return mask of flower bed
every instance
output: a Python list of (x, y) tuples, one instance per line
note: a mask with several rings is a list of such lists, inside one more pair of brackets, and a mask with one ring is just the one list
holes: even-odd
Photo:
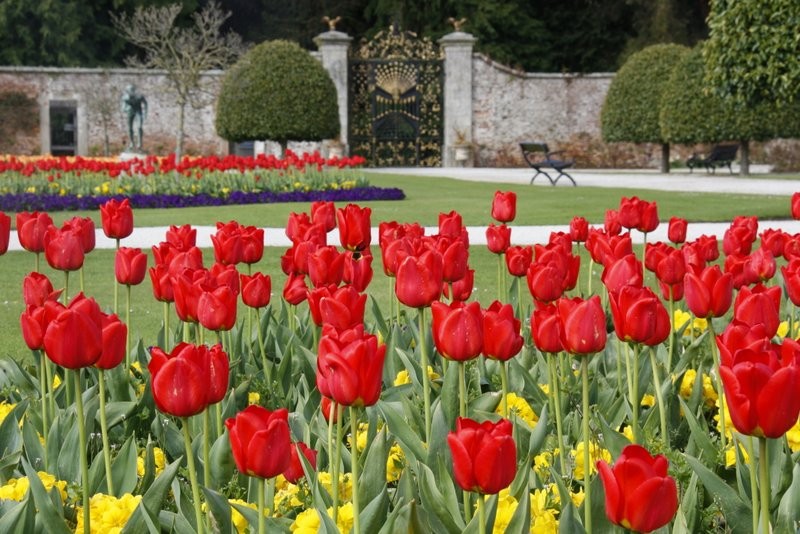
[(152, 156), (124, 161), (109, 159), (70, 157), (19, 158), (9, 157), (0, 160), (0, 211), (50, 211), (94, 209), (112, 198), (129, 198), (133, 207), (140, 208), (207, 206), (277, 202), (397, 200), (405, 197), (400, 189), (371, 187), (358, 170), (365, 160), (359, 157), (323, 159), (318, 153), (298, 155), (288, 150), (284, 159), (261, 155), (254, 157), (185, 157), (177, 163), (173, 155), (165, 158)]

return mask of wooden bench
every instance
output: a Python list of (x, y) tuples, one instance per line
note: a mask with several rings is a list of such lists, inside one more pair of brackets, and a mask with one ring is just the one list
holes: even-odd
[(733, 174), (731, 165), (736, 157), (738, 149), (738, 144), (720, 144), (712, 147), (711, 151), (705, 156), (694, 154), (688, 159), (686, 163), (691, 173), (695, 167), (699, 168), (704, 167), (709, 173), (715, 173), (715, 168), (727, 166), (731, 174)]
[[(554, 187), (558, 181), (562, 176), (568, 179), (572, 182), (573, 186), (577, 185), (574, 179), (567, 173), (564, 170), (574, 165), (574, 160), (561, 159), (559, 156), (564, 151), (558, 151), (550, 152), (546, 143), (538, 142), (520, 142), (520, 146), (525, 160), (529, 166), (537, 171), (530, 181), (532, 185), (537, 177), (542, 173), (550, 182)], [(544, 169), (549, 169), (558, 173), (554, 178)]]

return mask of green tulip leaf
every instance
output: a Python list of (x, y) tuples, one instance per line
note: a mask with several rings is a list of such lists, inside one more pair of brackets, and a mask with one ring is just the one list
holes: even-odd
[(627, 437), (611, 428), (602, 414), (598, 413), (597, 418), (601, 426), (604, 443), (604, 447), (609, 450), (610, 454), (614, 458), (618, 457), (621, 453), (624, 447), (631, 444)]
[(424, 446), (418, 435), (412, 431), (402, 414), (411, 412), (404, 409), (403, 403), (388, 403), (384, 401), (379, 401), (377, 406), (386, 422), (389, 431), (405, 449), (406, 453), (410, 452), (413, 457), (419, 460), (425, 458), (426, 454)]
[[(447, 372), (444, 374), (441, 392), (439, 398), (444, 418), (444, 423), (447, 429), (451, 429), (455, 427), (456, 416), (459, 416), (459, 367), (467, 363), (450, 362), (447, 368)], [(469, 414), (469, 402), (466, 400), (467, 412), (467, 417)]]
[(364, 506), (359, 516), (362, 532), (377, 532), (385, 522), (389, 508), (390, 502), (385, 485), (383, 490)]
[(530, 440), (528, 446), (528, 456), (531, 458), (539, 453), (547, 437), (548, 423), (548, 405), (544, 403), (537, 423), (530, 435)]
[(678, 397), (678, 400), (683, 411), (684, 416), (690, 428), (690, 434), (692, 439), (705, 458), (709, 462), (716, 462), (719, 455), (718, 450), (709, 437), (708, 430), (702, 428), (697, 420), (682, 398)]
[(777, 512), (777, 518), (775, 528), (775, 532), (790, 532), (795, 529), (800, 521), (800, 464), (795, 464), (792, 473), (792, 480), (791, 484), (782, 497), (779, 504)]
[(529, 534), (531, 523), (531, 515), (529, 491), (528, 485), (521, 488), (521, 494), (514, 496), (517, 498), (518, 504), (505, 530), (505, 534)]
[[(613, 530), (613, 524), (609, 521), (605, 512), (605, 490), (599, 475), (595, 475), (590, 481), (591, 493), (591, 503), (590, 503), (592, 514), (592, 527), (598, 532), (609, 532)], [(583, 507), (587, 505), (584, 499)]]
[[(288, 532), (293, 521), (293, 520), (286, 518), (268, 517), (264, 519), (266, 532)], [(258, 524), (258, 510), (238, 503), (230, 503), (230, 506), (235, 509), (244, 516), (254, 531), (255, 531)], [(235, 533), (235, 528), (230, 531)]]
[(192, 525), (185, 517), (177, 513), (162, 510), (159, 514), (159, 520), (162, 530), (177, 534), (196, 534), (197, 530)]
[(29, 482), (29, 490), (32, 495), (37, 512), (36, 517), (36, 522), (42, 527), (44, 531), (50, 534), (69, 534), (71, 531), (68, 527), (62, 515), (53, 503), (37, 473), (26, 460), (22, 460), (22, 465)]
[(222, 487), (224, 483), (231, 479), (235, 468), (235, 462), (233, 458), (229, 437), (227, 431), (224, 431), (215, 441), (211, 447), (210, 452), (210, 456), (211, 480), (214, 487)]
[(386, 428), (384, 427), (376, 436), (374, 440), (369, 444), (366, 450), (366, 458), (363, 464), (363, 469), (359, 479), (359, 495), (362, 503), (369, 503), (386, 489), (386, 471), (388, 454), (388, 450)]
[(74, 415), (65, 411), (59, 423), (62, 427), (62, 438), (60, 450), (57, 459), (57, 477), (63, 480), (79, 480), (80, 464), (77, 460), (80, 449), (78, 428)]
[(465, 526), (464, 521), (456, 507), (455, 511), (447, 504), (448, 500), (438, 489), (448, 487), (452, 490), (453, 486), (448, 477), (444, 479), (437, 479), (428, 466), (420, 462), (415, 462), (415, 471), (417, 472), (419, 489), (422, 507), (427, 511), (434, 532), (448, 532), (454, 534), (458, 534), (462, 532)]
[(697, 459), (687, 454), (683, 455), (705, 488), (721, 506), (728, 527), (736, 534), (747, 534), (751, 528), (751, 508), (749, 504), (743, 501), (735, 491), (722, 479), (711, 471)]
[[(339, 529), (328, 514), (326, 510), (322, 510), (317, 507), (317, 513), (320, 519), (320, 526), (318, 530), (318, 534), (340, 534)], [(340, 502), (339, 506), (341, 507), (344, 503)]]
[(36, 519), (35, 508), (32, 504), (31, 499), (31, 494), (29, 493), (20, 503), (9, 501), (9, 504), (14, 504), (7, 509), (0, 508), (0, 532), (9, 533), (21, 533), (34, 532)]
[[(16, 390), (26, 396), (38, 396), (39, 392), (38, 385), (38, 379), (25, 371), (15, 359), (16, 358), (0, 358), (0, 389)], [(38, 361), (40, 352), (36, 351), (34, 353)]]
[[(482, 495), (478, 495), (474, 498), (480, 499), (484, 499), (485, 523), (484, 528), (485, 526), (484, 532), (492, 532), (496, 516), (497, 502), (498, 498), (496, 494), (487, 496)], [(472, 512), (472, 517), (462, 534), (477, 534), (481, 532), (479, 519), (479, 515), (477, 512), (477, 505), (474, 505)]]
[[(106, 403), (106, 415), (108, 428), (110, 429), (126, 420), (137, 406), (137, 402), (131, 401), (122, 401), (118, 402), (110, 402)], [(100, 423), (100, 415), (98, 410), (96, 417), (96, 421), (99, 426)]]
[(174, 462), (166, 466), (162, 472), (153, 482), (144, 494), (140, 504), (131, 516), (124, 528), (121, 534), (137, 534), (149, 529), (148, 524), (156, 525), (160, 524), (159, 513), (169, 491), (173, 480), (177, 473), (182, 459), (179, 459)]
[(502, 393), (498, 391), (499, 392), (486, 392), (475, 398), (470, 400), (470, 411), (475, 412), (494, 413), (497, 409), (500, 403), (502, 397)]
[(561, 476), (551, 466), (551, 476), (554, 481), (559, 492), (560, 500), (562, 504), (561, 512), (559, 518), (559, 534), (578, 534), (585, 533), (584, 526), (578, 518), (578, 511), (574, 504)]
[(135, 442), (135, 436), (131, 435), (125, 442), (120, 449), (113, 461), (111, 470), (112, 474), (112, 481), (114, 485), (114, 492), (118, 498), (126, 493), (132, 493), (136, 487), (138, 481), (137, 472), (137, 448)]
[(410, 517), (412, 513), (412, 509), (415, 504), (413, 501), (408, 501), (401, 506), (395, 506), (388, 516), (378, 532), (378, 534), (393, 534), (399, 532), (414, 532), (411, 528)]
[(23, 437), (18, 424), (17, 412), (20, 408), (24, 411), (24, 407), (17, 405), (5, 418), (0, 425), (0, 473), (4, 479), (10, 478), (19, 461), (22, 456), (23, 446)]
[(45, 471), (44, 460), (44, 449), (39, 439), (39, 435), (33, 424), (32, 424), (27, 416), (23, 421), (22, 430), (22, 434), (24, 446), (25, 456), (28, 462), (37, 470)]
[[(226, 497), (207, 487), (201, 487), (205, 497), (205, 501), (212, 515), (212, 531), (222, 534), (229, 534), (232, 532), (231, 511), (231, 505)], [(252, 526), (256, 526), (258, 517), (256, 513), (256, 523), (251, 523)], [(243, 506), (242, 508), (248, 508)]]

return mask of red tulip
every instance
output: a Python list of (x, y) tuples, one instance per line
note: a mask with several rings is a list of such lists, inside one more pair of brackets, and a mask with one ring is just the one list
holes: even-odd
[(659, 299), (649, 287), (624, 286), (618, 290), (609, 293), (609, 299), (615, 330), (618, 338), (623, 341), (640, 343), (650, 346), (661, 344), (669, 335), (671, 326), (668, 312)]
[(175, 301), (171, 275), (170, 277), (168, 269), (164, 264), (157, 264), (149, 269), (149, 274), (151, 281), (154, 298), (159, 301), (164, 302), (171, 302)]
[(517, 198), (516, 193), (510, 191), (506, 192), (496, 191), (493, 199), (491, 211), (491, 216), (499, 222), (504, 223), (510, 222), (514, 220), (516, 213), (516, 202)]
[(171, 225), (166, 233), (166, 241), (175, 248), (180, 251), (185, 251), (196, 246), (196, 237), (197, 231), (189, 225), (176, 226)]
[(115, 314), (111, 314), (104, 317), (102, 329), (102, 355), (94, 364), (98, 369), (108, 370), (117, 367), (125, 358), (126, 347), (127, 327)]
[(371, 241), (371, 226), (370, 222), (371, 208), (367, 207), (363, 208), (353, 204), (349, 204), (344, 208), (337, 209), (337, 219), (341, 244), (344, 249), (355, 251), (361, 251), (367, 248)]
[(139, 248), (120, 247), (117, 252), (115, 258), (115, 274), (117, 282), (126, 285), (138, 285), (143, 281), (147, 267), (147, 257)]
[(371, 254), (359, 254), (347, 250), (344, 254), (344, 268), (342, 277), (342, 281), (353, 286), (357, 290), (361, 292), (365, 291), (373, 277), (372, 262), (373, 258)]
[(10, 239), (10, 235), (11, 221), (10, 217), (3, 212), (0, 212), (0, 255), (4, 254), (7, 252)]
[(395, 277), (399, 262), (407, 256), (414, 255), (414, 246), (409, 238), (399, 238), (385, 243), (381, 245), (381, 257), (383, 264), (383, 269), (386, 276)]
[(207, 286), (219, 287), (224, 285), (229, 287), (237, 296), (240, 292), (240, 275), (235, 265), (224, 265), (216, 262), (208, 271), (208, 279)]
[(785, 266), (781, 267), (781, 270), (787, 295), (790, 301), (796, 306), (800, 305), (800, 259), (793, 259)]
[(439, 214), (438, 222), (439, 234), (442, 236), (449, 237), (455, 239), (461, 238), (466, 230), (463, 226), (463, 218), (457, 211), (452, 211), (446, 214), (444, 212)]
[(127, 237), (133, 232), (133, 211), (127, 198), (120, 201), (114, 199), (110, 199), (100, 207), (102, 227), (105, 234), (108, 238), (121, 239)]
[(765, 282), (771, 279), (775, 274), (777, 268), (775, 259), (772, 253), (764, 247), (760, 247), (749, 256), (745, 265), (746, 278), (755, 282)]
[(362, 407), (375, 405), (380, 395), (386, 346), (378, 343), (377, 336), (364, 333), (363, 324), (354, 328), (340, 332), (329, 326), (323, 327), (323, 335), (319, 344), (317, 364), (317, 385), (322, 394), (329, 397), (341, 405)]
[(643, 233), (652, 232), (658, 225), (657, 203), (653, 202), (648, 202), (640, 199), (635, 196), (630, 198), (623, 197), (620, 202), (619, 213), (619, 221), (621, 226), (630, 229), (637, 229)]
[(761, 242), (761, 247), (770, 251), (775, 258), (780, 257), (784, 255), (784, 250), (786, 242), (790, 239), (791, 236), (782, 230), (778, 229), (766, 229), (760, 234)]
[(342, 280), (344, 266), (345, 256), (332, 246), (323, 246), (318, 248), (308, 255), (308, 275), (314, 287), (318, 287), (330, 285), (339, 285)]
[(658, 280), (666, 284), (671, 285), (682, 283), (686, 273), (686, 266), (683, 254), (680, 249), (669, 248), (667, 253), (657, 264), (655, 268), (655, 273)]
[(587, 219), (577, 216), (570, 221), (570, 239), (574, 242), (585, 242), (589, 233), (589, 225)]
[(556, 263), (545, 263), (535, 262), (531, 264), (527, 273), (527, 281), (529, 290), (534, 299), (538, 302), (545, 303), (553, 302), (562, 296), (564, 292), (564, 274)]
[(639, 287), (643, 286), (643, 276), (641, 263), (633, 254), (629, 254), (613, 262), (605, 267), (601, 276), (601, 280), (609, 292), (615, 291), (624, 286), (629, 285)]
[(675, 284), (666, 284), (659, 280), (659, 288), (663, 299), (667, 300), (671, 300), (675, 302), (682, 300), (684, 295), (684, 286), (683, 281)]
[(243, 303), (248, 306), (254, 308), (261, 308), (268, 305), (271, 297), (271, 278), (267, 275), (257, 271), (254, 275), (250, 276), (243, 274), (241, 276), (241, 294)]
[(675, 244), (680, 244), (685, 242), (687, 233), (688, 221), (685, 219), (677, 217), (671, 217), (668, 224), (668, 239)]
[(496, 424), (489, 421), (479, 423), (468, 418), (458, 417), (456, 421), (456, 430), (448, 434), (447, 438), (453, 461), (453, 470), (456, 483), (464, 490), (487, 494), (496, 494), (511, 484), (515, 477), (517, 467), (516, 462), (517, 456), (515, 443), (512, 436), (513, 426), (507, 419), (500, 419)]
[(281, 408), (272, 412), (258, 405), (250, 405), (234, 417), (226, 420), (225, 424), (228, 429), (233, 456), (240, 473), (264, 479), (272, 478), (286, 471), (291, 461), (291, 449), (290, 432), (288, 424), (288, 410)]
[(753, 289), (746, 286), (741, 288), (734, 303), (734, 318), (751, 326), (758, 324), (764, 324), (768, 338), (774, 336), (780, 323), (780, 308), (782, 292), (779, 286), (766, 287), (758, 283)]
[(595, 295), (586, 300), (578, 298), (570, 299), (562, 298), (557, 301), (558, 314), (561, 325), (561, 342), (564, 349), (571, 354), (582, 355), (595, 353), (604, 349), (607, 340), (606, 327), (606, 320), (599, 297)]
[(223, 350), (222, 345), (218, 343), (210, 347), (204, 345), (199, 347), (200, 351), (204, 353), (210, 381), (210, 386), (207, 400), (209, 405), (221, 402), (225, 397), (228, 391), (230, 367), (229, 359), (227, 353)]
[(247, 265), (251, 265), (262, 260), (264, 249), (264, 229), (249, 226), (242, 229), (242, 252), (241, 261)]
[(730, 307), (732, 302), (733, 278), (730, 273), (723, 274), (717, 265), (705, 268), (699, 275), (689, 272), (685, 275), (684, 284), (686, 305), (694, 315), (701, 318), (720, 317), (724, 315)]
[(25, 310), (20, 317), (20, 323), (24, 341), (31, 350), (42, 350), (44, 347), (44, 336), (48, 326), (52, 323), (59, 314), (66, 309), (63, 305), (54, 300), (49, 300), (40, 305), (27, 305)]
[(102, 326), (102, 318), (87, 307), (81, 305), (81, 300), (86, 298), (80, 293), (70, 303), (68, 307), (62, 310), (48, 325), (44, 334), (43, 343), (46, 355), (56, 364), (69, 369), (78, 369), (94, 365), (101, 358), (103, 349)]
[(720, 372), (732, 421), (737, 430), (743, 434), (771, 438), (780, 438), (796, 423), (800, 414), (800, 395), (796, 395), (800, 388), (800, 344), (788, 338), (780, 345), (769, 344), (769, 348), (760, 350), (748, 348), (736, 351), (728, 365), (720, 365)]
[(61, 230), (51, 227), (45, 235), (44, 239), (45, 247), (45, 256), (48, 263), (53, 269), (64, 271), (74, 271), (81, 268), (85, 257), (81, 240), (79, 235), (71, 230)]
[(443, 281), (451, 283), (463, 278), (468, 267), (468, 261), (469, 257), (467, 248), (463, 241), (459, 240), (449, 240), (446, 238), (440, 238), (439, 242), (441, 247), (440, 251), (442, 255), (443, 269)]
[(512, 276), (519, 277), (526, 276), (529, 268), (532, 262), (533, 250), (531, 246), (512, 246), (507, 249), (505, 257), (508, 271)]
[(606, 211), (604, 219), (604, 229), (607, 235), (612, 236), (619, 235), (621, 231), (622, 227), (619, 217), (619, 211), (610, 209)]
[(492, 253), (499, 254), (505, 253), (510, 245), (510, 239), (511, 229), (504, 224), (498, 225), (494, 225), (493, 223), (488, 226), (486, 231), (487, 247)]
[(237, 221), (231, 221), (227, 223), (216, 222), (217, 233), (211, 235), (211, 240), (213, 244), (215, 261), (227, 265), (235, 265), (241, 262), (243, 254), (242, 231), (241, 227)]
[(433, 302), (432, 307), (432, 324), (433, 338), (437, 349), (442, 356), (450, 360), (459, 361), (466, 361), (477, 357), (483, 351), (483, 313), (478, 302), (473, 302), (467, 305), (458, 302), (448, 305), (441, 302)]
[(310, 464), (312, 470), (316, 470), (317, 451), (310, 448), (301, 442), (292, 444), (289, 449), (290, 459), (289, 465), (282, 473), (288, 482), (295, 484), (305, 475), (302, 462), (300, 456), (301, 453)]
[(172, 279), (172, 288), (174, 293), (175, 309), (178, 316), (182, 321), (196, 323), (198, 322), (198, 305), (200, 297), (203, 293), (203, 289), (197, 281), (207, 274), (203, 271), (191, 271), (187, 269), (182, 273)]
[(26, 250), (36, 253), (44, 252), (45, 248), (44, 241), (44, 237), (48, 230), (53, 224), (51, 217), (47, 213), (33, 212), (21, 212), (16, 215), (16, 226), (19, 240), (22, 247)]
[(509, 304), (502, 304), (498, 301), (494, 301), (485, 312), (483, 318), (483, 353), (487, 358), (506, 361), (519, 353), (523, 347), (524, 341), (520, 334), (521, 322), (514, 315), (513, 307)]
[(193, 247), (185, 251), (175, 251), (171, 255), (168, 266), (170, 275), (174, 276), (178, 276), (186, 269), (194, 271), (203, 269), (203, 261), (202, 252), (198, 247)]
[(467, 269), (464, 277), (450, 284), (443, 284), (442, 293), (447, 298), (452, 298), (453, 301), (464, 302), (470, 298), (474, 289), (474, 269)]
[(62, 291), (61, 289), (55, 291), (49, 279), (46, 275), (35, 272), (30, 272), (23, 280), (23, 300), (26, 306), (43, 306), (46, 301), (53, 301), (57, 300)]
[(678, 495), (676, 483), (668, 474), (668, 461), (663, 455), (651, 456), (647, 450), (638, 445), (627, 445), (612, 467), (602, 461), (597, 462), (597, 469), (604, 487), (606, 515), (611, 522), (639, 533), (651, 532), (669, 523), (677, 511), (678, 505)]
[(197, 305), (197, 318), (199, 323), (204, 327), (213, 331), (226, 331), (232, 329), (236, 322), (237, 302), (238, 294), (232, 291), (230, 287), (224, 285), (211, 290), (202, 291), (199, 297)]
[(305, 281), (305, 276), (301, 274), (292, 274), (288, 276), (283, 289), (283, 298), (289, 303), (293, 305), (297, 305), (306, 300), (308, 291)]
[(304, 213), (290, 213), (285, 230), (285, 235), (295, 244), (298, 242), (306, 239), (306, 235), (309, 229), (312, 225), (312, 221), (308, 214)]
[(333, 202), (329, 201), (313, 201), (310, 210), (312, 223), (322, 226), (327, 233), (336, 227), (336, 210)]
[(770, 350), (771, 344), (771, 338), (767, 336), (767, 332), (764, 324), (750, 325), (734, 318), (720, 335), (716, 336), (716, 343), (719, 350), (721, 365), (730, 367), (733, 363), (733, 357), (739, 351), (745, 349), (758, 352)]
[(399, 301), (407, 306), (415, 308), (429, 307), (433, 301), (438, 300), (441, 294), (443, 279), (443, 268), (441, 255), (434, 251), (426, 251), (418, 257), (409, 256), (402, 261), (398, 268), (395, 283), (395, 293)]
[(562, 338), (562, 329), (557, 307), (551, 304), (538, 307), (534, 311), (531, 318), (531, 334), (534, 344), (538, 350), (544, 353), (557, 353), (563, 351)]
[(89, 217), (83, 218), (77, 217), (73, 217), (62, 224), (61, 230), (68, 230), (77, 234), (80, 238), (84, 254), (87, 254), (93, 250), (94, 250), (96, 244), (95, 227), (93, 220)]
[(793, 219), (800, 220), (800, 192), (797, 192), (792, 195), (791, 200), (791, 215)]

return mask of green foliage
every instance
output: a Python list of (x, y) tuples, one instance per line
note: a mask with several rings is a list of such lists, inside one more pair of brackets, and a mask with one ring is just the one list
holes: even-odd
[(800, 25), (800, 4), (795, 0), (772, 0), (768, 2), (757, 0), (713, 0), (708, 20), (710, 30), (708, 43), (704, 50), (708, 81), (721, 95), (733, 95), (737, 100), (751, 104), (759, 102), (772, 101), (787, 103), (797, 99), (800, 82), (800, 41), (797, 37), (797, 29)]
[(675, 67), (667, 84), (661, 104), (660, 123), (663, 137), (668, 142), (683, 143), (716, 142), (730, 140), (765, 140), (780, 137), (791, 137), (797, 135), (800, 118), (798, 106), (794, 105), (787, 111), (770, 102), (763, 102), (757, 105), (742, 105), (732, 99), (726, 99), (705, 88), (705, 67), (700, 46), (696, 48)]
[(229, 70), (224, 78), (217, 103), (216, 128), (220, 136), (233, 142), (256, 139), (269, 139), (284, 143), (290, 140), (319, 140), (336, 137), (340, 130), (336, 89), (332, 81), (320, 63), (298, 45), (288, 41), (269, 41), (254, 47)]
[(601, 113), (601, 123), (603, 140), (611, 142), (626, 141), (639, 143), (648, 142), (664, 142), (659, 124), (659, 106), (668, 81), (675, 66), (690, 50), (685, 46), (673, 44), (661, 44), (648, 47), (631, 56), (616, 75), (609, 88)]

